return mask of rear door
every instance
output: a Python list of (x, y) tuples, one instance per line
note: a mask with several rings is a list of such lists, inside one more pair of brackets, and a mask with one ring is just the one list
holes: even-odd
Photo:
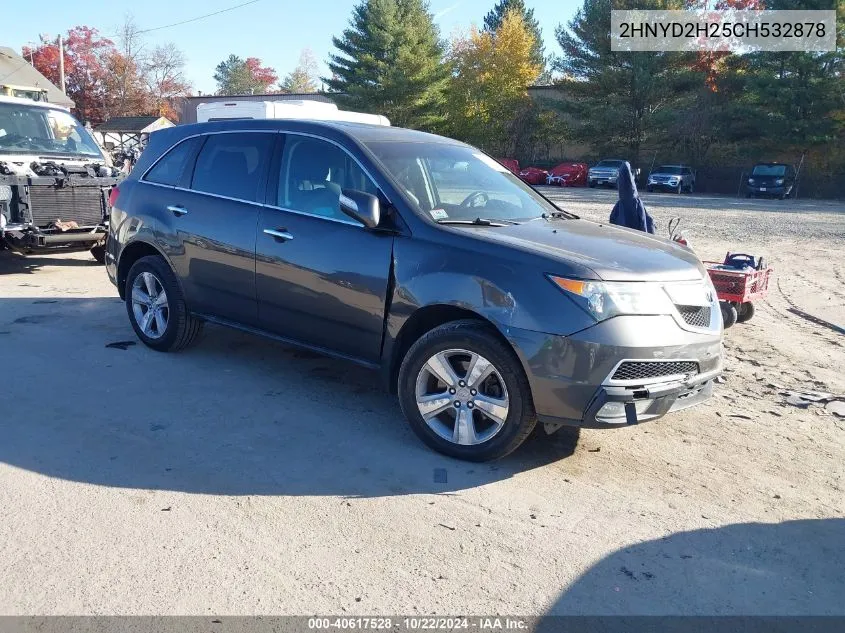
[(247, 325), (255, 325), (257, 320), (255, 273), (255, 230), (266, 186), (268, 169), (275, 140), (279, 134), (275, 132), (238, 132), (213, 133), (205, 136), (192, 167), (183, 174), (181, 183), (168, 203), (162, 232), (175, 269), (181, 280), (191, 311)]
[(286, 134), (270, 178), (269, 204), (262, 209), (258, 222), (256, 252), (256, 280), (261, 327), (282, 336), (357, 359), (376, 363), (380, 357), (385, 306), (392, 253), (393, 233), (368, 229), (340, 211), (339, 198), (343, 190), (354, 189), (378, 195), (379, 189), (352, 156), (334, 142), (305, 135)]

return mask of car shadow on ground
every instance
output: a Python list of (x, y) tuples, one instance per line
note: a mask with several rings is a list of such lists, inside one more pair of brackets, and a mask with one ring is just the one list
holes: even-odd
[(547, 436), (540, 430), (512, 455), (495, 463), (473, 464), (445, 458), (423, 446), (405, 422), (395, 397), (381, 390), (376, 372), (222, 327), (207, 327), (197, 346), (177, 354), (158, 353), (141, 345), (130, 327), (124, 305), (117, 297), (75, 298), (55, 297), (0, 298), (0, 346), (3, 350), (4, 413), (0, 418), (0, 461), (48, 476), (97, 485), (231, 495), (339, 495), (364, 497), (457, 491), (494, 482), (565, 458), (574, 452), (578, 434), (570, 430)]
[[(842, 571), (845, 567), (845, 518), (819, 520), (798, 520), (772, 524), (752, 523), (675, 533), (663, 538), (630, 546), (612, 553), (590, 568), (562, 594), (546, 615), (615, 616), (768, 616), (845, 615), (845, 582)], [(551, 617), (537, 631), (556, 631), (562, 621)], [(625, 624), (624, 619), (603, 619), (604, 628), (588, 629), (616, 631), (615, 624)], [(691, 630), (696, 622), (669, 629), (652, 622), (653, 630)], [(728, 628), (717, 622), (719, 626), (710, 630), (763, 630), (738, 626)], [(635, 622), (628, 620), (626, 630), (643, 630)], [(707, 622), (698, 622), (694, 630), (708, 631)]]

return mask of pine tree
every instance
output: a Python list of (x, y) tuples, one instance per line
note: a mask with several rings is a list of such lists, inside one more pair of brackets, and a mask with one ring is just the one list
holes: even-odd
[(443, 63), (444, 50), (427, 4), (422, 0), (363, 0), (354, 8), (349, 26), (340, 38), (332, 38), (338, 52), (330, 56), (329, 67), (334, 76), (324, 80), (331, 90), (342, 94), (338, 99), (345, 107), (385, 115), (396, 125), (429, 130), (437, 129), (443, 120), (444, 92), (448, 78), (448, 69)]
[(531, 31), (535, 38), (535, 42), (532, 48), (532, 62), (545, 70), (546, 62), (541, 28), (538, 21), (534, 16), (534, 10), (526, 7), (524, 0), (498, 0), (494, 7), (484, 18), (484, 32), (494, 33), (499, 29), (506, 13), (512, 10), (520, 14), (524, 23)]

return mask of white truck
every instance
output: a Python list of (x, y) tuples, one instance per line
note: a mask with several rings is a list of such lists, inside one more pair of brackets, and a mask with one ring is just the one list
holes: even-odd
[(390, 122), (385, 116), (341, 110), (331, 103), (309, 100), (262, 101), (239, 100), (233, 97), (232, 101), (201, 103), (197, 106), (197, 121), (201, 122), (244, 119), (308, 119), (346, 121), (386, 126), (390, 126)]

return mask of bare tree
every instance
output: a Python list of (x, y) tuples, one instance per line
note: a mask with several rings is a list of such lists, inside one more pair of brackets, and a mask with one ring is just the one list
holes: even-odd
[(280, 86), (282, 92), (289, 93), (313, 93), (318, 91), (318, 77), (319, 69), (317, 61), (313, 53), (308, 47), (302, 50), (297, 67), (285, 77)]
[(175, 120), (176, 114), (171, 101), (176, 98), (186, 96), (190, 93), (191, 85), (184, 75), (185, 57), (181, 50), (173, 42), (156, 47), (145, 63), (144, 72), (148, 91), (157, 113)]

